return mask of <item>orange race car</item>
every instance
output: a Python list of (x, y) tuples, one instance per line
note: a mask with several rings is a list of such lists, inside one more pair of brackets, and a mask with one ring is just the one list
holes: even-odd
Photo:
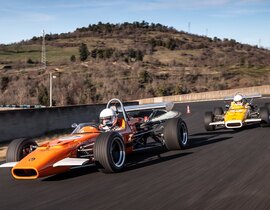
[(74, 130), (70, 135), (66, 135), (39, 146), (34, 140), (22, 138), (14, 140), (9, 144), (6, 156), (6, 163), (2, 164), (0, 167), (12, 167), (11, 171), (14, 178), (19, 179), (33, 179), (53, 175), (67, 171), (73, 167), (77, 167), (89, 164), (93, 164), (97, 166), (100, 171), (107, 173), (120, 172), (123, 168), (126, 161), (126, 155), (138, 150), (159, 146), (163, 147), (169, 150), (184, 149), (188, 144), (188, 130), (186, 124), (181, 118), (180, 113), (176, 111), (172, 111), (173, 103), (168, 103), (150, 104), (146, 105), (124, 106), (119, 99), (112, 99), (107, 103), (107, 107), (100, 114), (100, 124), (91, 123), (73, 124)]

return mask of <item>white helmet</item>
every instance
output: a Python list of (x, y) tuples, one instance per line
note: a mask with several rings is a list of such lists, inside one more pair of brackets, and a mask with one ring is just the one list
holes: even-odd
[(242, 102), (243, 100), (243, 96), (240, 94), (236, 94), (233, 99), (234, 102)]
[(107, 109), (102, 110), (99, 117), (100, 118), (100, 122), (101, 126), (105, 127), (106, 125), (109, 128), (113, 127), (116, 124), (117, 118), (115, 111), (109, 108), (105, 108)]

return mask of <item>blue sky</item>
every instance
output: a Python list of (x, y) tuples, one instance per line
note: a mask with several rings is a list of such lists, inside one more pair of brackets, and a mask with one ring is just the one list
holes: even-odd
[(171, 26), (179, 30), (188, 31), (188, 23), (190, 23), (190, 32), (196, 34), (214, 37), (234, 39), (240, 42), (266, 47), (270, 47), (270, 0), (198, 0), (138, 0), (134, 1), (122, 0), (8, 0), (0, 0), (1, 5), (0, 10), (0, 43), (6, 44), (32, 38), (34, 36), (41, 36), (43, 28), (46, 33), (60, 33), (73, 31), (77, 28), (94, 24), (100, 21), (114, 23), (131, 22), (144, 20), (148, 22), (160, 23), (169, 26)]

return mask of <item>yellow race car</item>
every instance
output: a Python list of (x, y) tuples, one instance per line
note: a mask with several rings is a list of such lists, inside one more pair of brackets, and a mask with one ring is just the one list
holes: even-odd
[(237, 94), (233, 97), (228, 97), (223, 100), (227, 101), (231, 101), (230, 105), (226, 105), (227, 111), (223, 111), (222, 107), (215, 107), (213, 112), (206, 112), (204, 118), (205, 129), (208, 131), (212, 131), (221, 128), (225, 128), (238, 129), (250, 124), (261, 124), (262, 126), (266, 126), (270, 125), (270, 115), (269, 117), (270, 109), (270, 103), (266, 103), (264, 107), (259, 108), (253, 104), (253, 99), (262, 97), (259, 95), (244, 96), (240, 94)]

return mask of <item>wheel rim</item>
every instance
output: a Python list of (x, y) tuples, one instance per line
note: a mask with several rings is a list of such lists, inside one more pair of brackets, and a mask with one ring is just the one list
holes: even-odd
[(111, 158), (112, 160), (114, 165), (119, 168), (120, 167), (122, 167), (125, 161), (125, 151), (123, 142), (121, 138), (117, 137), (115, 138), (114, 138), (111, 144), (110, 151)]
[(185, 124), (186, 123), (181, 122), (180, 127), (181, 142), (183, 145), (186, 145), (188, 140), (188, 133), (187, 128)]
[(27, 144), (23, 146), (21, 151), (21, 155), (20, 159), (22, 159), (33, 151), (32, 147), (37, 145), (31, 143), (29, 144)]

